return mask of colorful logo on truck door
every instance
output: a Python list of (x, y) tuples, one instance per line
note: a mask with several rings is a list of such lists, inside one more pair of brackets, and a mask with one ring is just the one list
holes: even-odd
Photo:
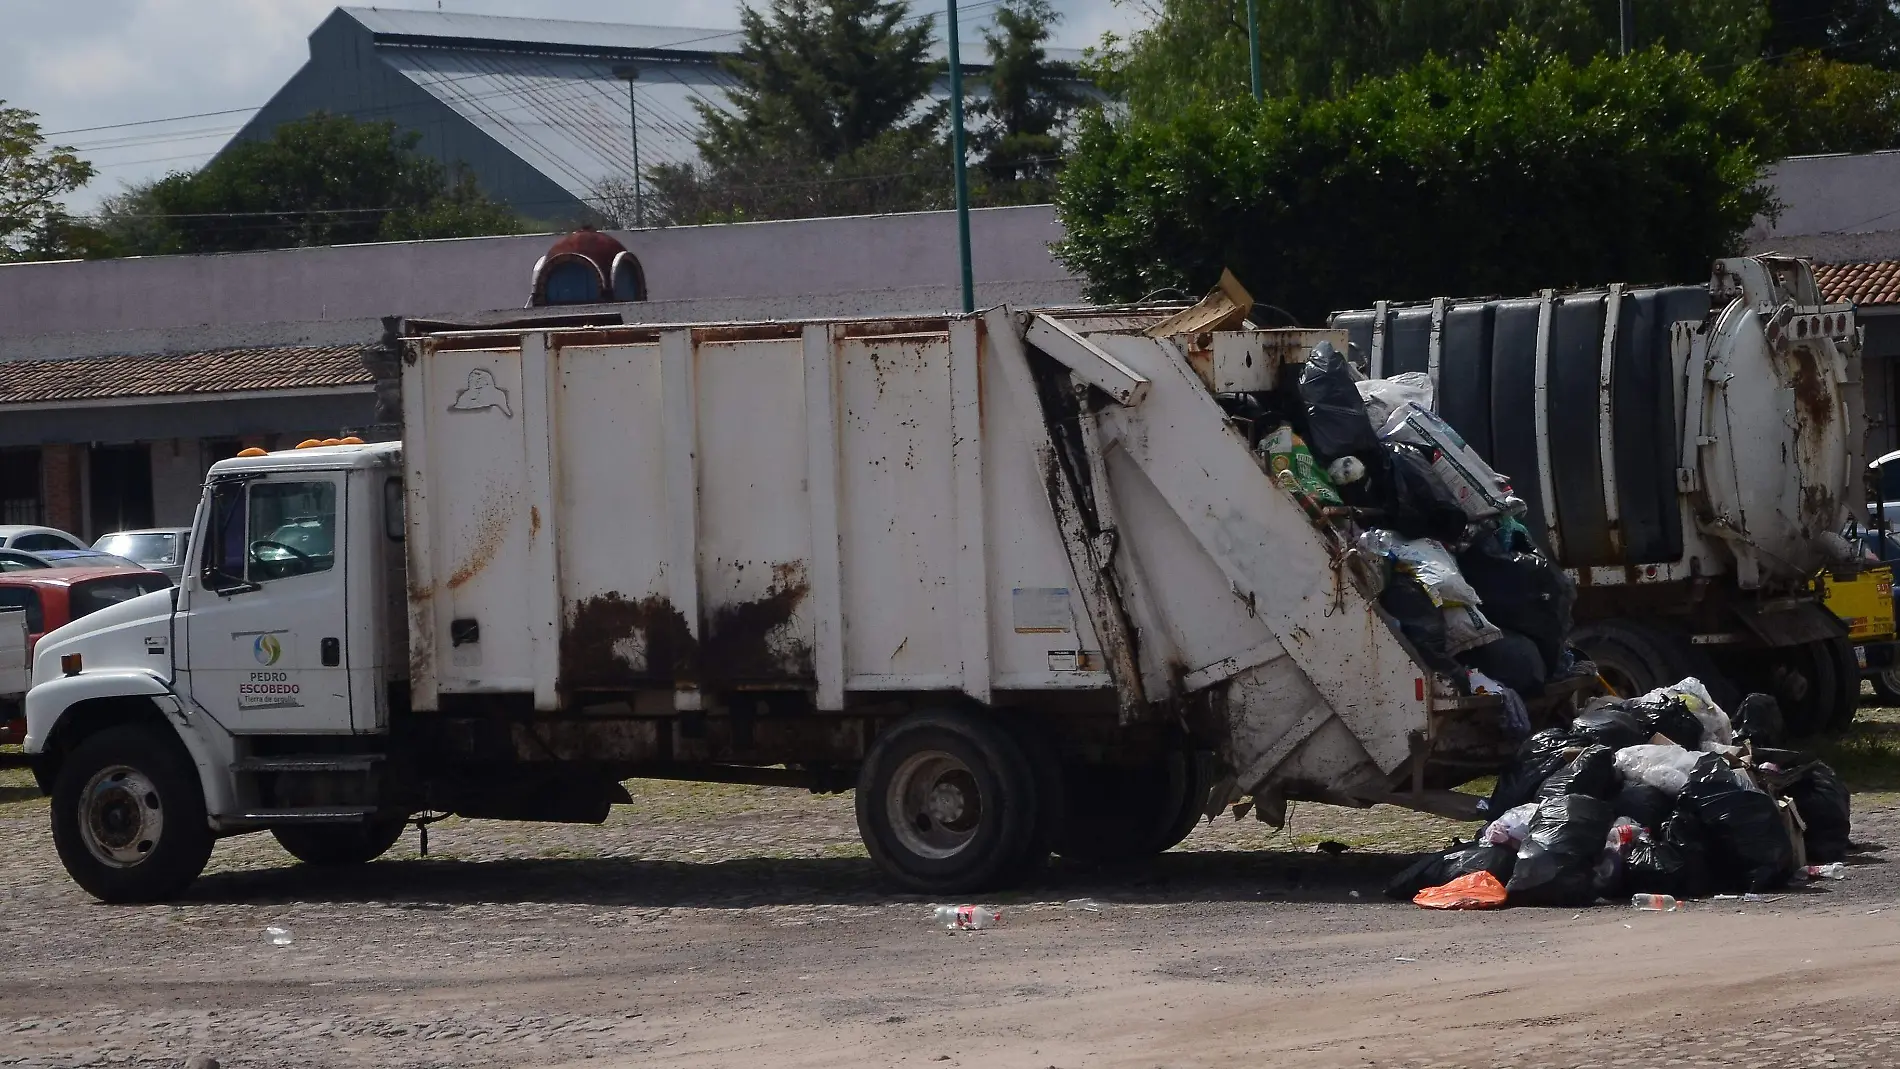
[(274, 635), (264, 634), (256, 637), (253, 643), (253, 657), (260, 665), (269, 666), (275, 665), (282, 656), (282, 648), (280, 642)]

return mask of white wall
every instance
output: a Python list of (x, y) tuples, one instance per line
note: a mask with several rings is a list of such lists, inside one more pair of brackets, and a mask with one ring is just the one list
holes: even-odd
[(1767, 179), (1783, 208), (1773, 221), (1759, 220), (1744, 238), (1749, 253), (1772, 252), (1808, 256), (1828, 263), (1900, 258), (1900, 151), (1785, 158), (1769, 169)]
[[(0, 360), (374, 339), (382, 316), (455, 316), (525, 306), (533, 265), (558, 236), (534, 235), (343, 246), (232, 254), (0, 265)], [(838, 303), (876, 315), (945, 310), (958, 302), (958, 257), (954, 212), (932, 212), (615, 232), (642, 262), (656, 312), (666, 305), (725, 308), (725, 319), (837, 314)], [(994, 293), (1013, 288), (1070, 301), (1080, 298), (1080, 284), (1049, 254), (1048, 245), (1063, 235), (1052, 208), (1045, 205), (972, 211), (973, 269), (981, 289)]]
[(205, 469), (198, 439), (160, 439), (150, 443), (154, 521), (155, 526), (188, 526), (192, 521)]

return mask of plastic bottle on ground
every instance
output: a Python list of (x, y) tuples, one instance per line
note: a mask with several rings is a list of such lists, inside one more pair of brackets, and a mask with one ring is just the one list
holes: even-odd
[(978, 930), (1000, 926), (1003, 920), (1001, 912), (984, 906), (972, 905), (950, 906), (937, 906), (935, 913), (936, 920), (950, 930)]
[(1809, 880), (1829, 879), (1842, 880), (1846, 878), (1846, 866), (1840, 862), (1821, 865), (1808, 865), (1804, 871)]
[(1639, 893), (1632, 896), (1631, 904), (1635, 909), (1647, 911), (1676, 911), (1681, 904), (1672, 895)]

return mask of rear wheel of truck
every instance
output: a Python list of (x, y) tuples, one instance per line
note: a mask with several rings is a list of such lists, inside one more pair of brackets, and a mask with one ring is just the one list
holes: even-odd
[(1900, 665), (1882, 669), (1869, 677), (1876, 696), (1886, 707), (1900, 706)]
[(104, 902), (159, 902), (179, 893), (201, 874), (213, 846), (200, 781), (184, 748), (169, 730), (139, 725), (109, 728), (81, 742), (62, 765), (53, 789), (52, 827), (56, 849), (66, 871), (83, 889)]
[(1735, 685), (1707, 655), (1681, 635), (1656, 627), (1620, 619), (1594, 622), (1575, 629), (1569, 643), (1597, 665), (1599, 675), (1619, 699), (1637, 697), (1659, 687), (1671, 685), (1691, 676), (1700, 680), (1720, 707), (1732, 713), (1742, 697)]
[(957, 711), (933, 711), (911, 715), (879, 735), (862, 765), (856, 796), (856, 812), (861, 836), (872, 858), (889, 877), (910, 889), (928, 893), (953, 894), (995, 888), (1020, 878), (1033, 852), (1043, 843), (1036, 776), (1018, 739), (981, 715)]
[(1062, 835), (1055, 850), (1067, 859), (1096, 862), (1134, 861), (1163, 853), (1185, 839), (1203, 814), (1213, 779), (1212, 755), (1182, 750), (1170, 753), (1159, 761), (1139, 766), (1100, 765), (1072, 767), (1066, 774), (1066, 807)]
[(274, 827), (271, 832), (283, 849), (302, 863), (323, 867), (340, 867), (364, 864), (377, 859), (395, 844), (406, 825), (406, 820), (395, 819), (346, 824), (317, 824)]

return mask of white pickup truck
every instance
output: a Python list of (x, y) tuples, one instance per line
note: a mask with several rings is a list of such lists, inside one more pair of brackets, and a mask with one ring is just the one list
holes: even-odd
[(266, 829), (307, 863), (349, 864), (378, 857), (417, 813), (591, 823), (628, 798), (622, 780), (661, 777), (853, 790), (870, 855), (897, 884), (945, 894), (1011, 883), (1053, 851), (1092, 857), (1154, 854), (1180, 841), (1204, 809), (1251, 794), (1270, 818), (1291, 798), (1460, 808), (1474, 800), (1438, 790), (1501, 756), (1488, 700), (1450, 697), (1355, 581), (1346, 541), (1277, 486), (1216, 401), (1216, 391), (1263, 390), (1329, 332), (1160, 328), (1150, 312), (1029, 313), (999, 308), (972, 316), (781, 323), (537, 328), (444, 333), (410, 339), (401, 361), (402, 442), (319, 444), (221, 461), (210, 471), (181, 585), (103, 610), (43, 638), (36, 654), (26, 739), (67, 871), (103, 900), (155, 900), (197, 877), (215, 837)]

